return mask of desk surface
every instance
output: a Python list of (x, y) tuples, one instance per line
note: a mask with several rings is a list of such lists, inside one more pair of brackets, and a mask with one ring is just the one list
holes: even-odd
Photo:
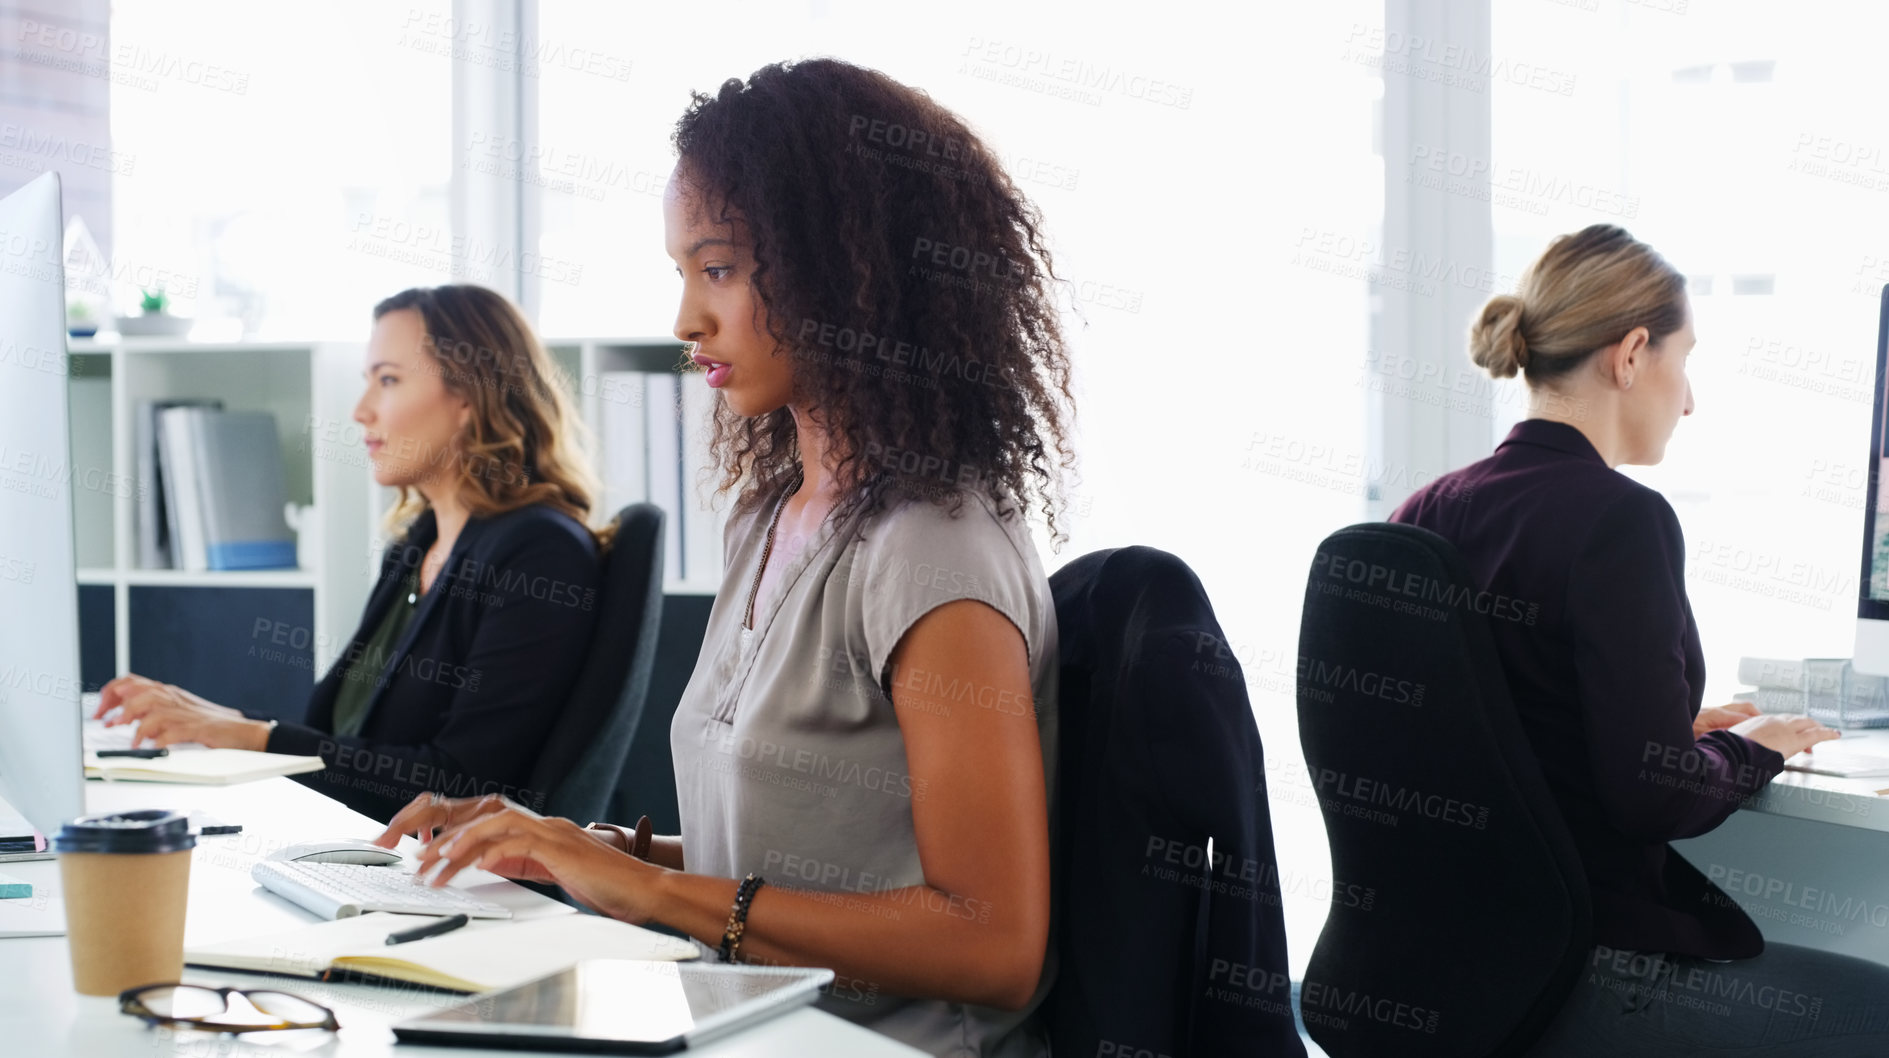
[[(463, 1048), (397, 1048), (388, 1025), (418, 1013), (459, 1002), (462, 997), (367, 985), (349, 985), (186, 967), (185, 982), (282, 988), (332, 1007), (343, 1027), (339, 1033), (270, 1033), (244, 1039), (150, 1028), (118, 1012), (114, 998), (80, 996), (72, 989), (67, 941), (62, 937), (0, 939), (0, 1052), (37, 1058), (125, 1056), (144, 1058), (246, 1055), (319, 1055), (323, 1058), (503, 1056), (520, 1052)], [(254, 885), (248, 868), (279, 847), (309, 840), (375, 836), (380, 825), (292, 781), (280, 778), (230, 787), (88, 782), (87, 809), (95, 812), (147, 807), (182, 808), (245, 826), (243, 834), (202, 838), (193, 858), (185, 943), (201, 944), (289, 930), (317, 921), (313, 915)], [(820, 1011), (806, 1007), (693, 1053), (724, 1058), (813, 1055), (868, 1058), (919, 1055), (918, 1051)], [(479, 882), (478, 895), (509, 905), (519, 917), (575, 913), (571, 908), (484, 872), (467, 871)], [(5, 872), (57, 891), (58, 875), (54, 862), (6, 863)]]
[[(1742, 805), (1746, 810), (1889, 833), (1889, 797), (1878, 795), (1875, 790), (1889, 788), (1889, 777), (1862, 780), (1837, 778), (1787, 770)], [(1889, 730), (1847, 731), (1840, 742), (1861, 752), (1889, 757)]]

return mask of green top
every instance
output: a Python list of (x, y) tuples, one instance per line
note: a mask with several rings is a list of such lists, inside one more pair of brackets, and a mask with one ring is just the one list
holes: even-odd
[(333, 718), (334, 734), (338, 736), (358, 736), (364, 724), (378, 682), (392, 659), (393, 649), (409, 626), (419, 598), (418, 575), (416, 571), (407, 577), (392, 605), (377, 627), (364, 643), (361, 652), (349, 664), (336, 695)]

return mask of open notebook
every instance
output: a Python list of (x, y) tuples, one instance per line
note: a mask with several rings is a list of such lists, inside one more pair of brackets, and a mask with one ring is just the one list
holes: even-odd
[[(136, 725), (105, 726), (104, 721), (87, 719), (81, 725), (86, 777), (117, 781), (134, 781), (191, 784), (225, 785), (322, 770), (322, 758), (231, 749), (211, 749), (196, 743), (172, 744), (168, 756), (146, 760), (137, 758), (97, 758), (96, 751), (131, 748)], [(89, 695), (89, 708), (96, 708), (96, 695)]]
[(233, 749), (173, 749), (169, 756), (150, 759), (128, 758), (99, 758), (92, 749), (84, 753), (85, 777), (109, 780), (218, 785), (235, 784), (273, 777), (299, 774), (321, 770), (325, 764), (319, 756), (302, 756)]
[(698, 950), (692, 942), (605, 917), (575, 913), (523, 920), (475, 920), (465, 927), (437, 937), (390, 946), (385, 943), (386, 935), (430, 921), (427, 917), (377, 912), (313, 925), (282, 934), (186, 949), (185, 962), (199, 966), (330, 979), (390, 980), (459, 992), (479, 992), (511, 987), (564, 969), (581, 960), (598, 958), (673, 961), (696, 958)]

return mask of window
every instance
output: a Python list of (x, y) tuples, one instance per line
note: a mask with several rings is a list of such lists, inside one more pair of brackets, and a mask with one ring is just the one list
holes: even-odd
[(1583, 8), (1548, 4), (1496, 7), (1493, 29), (1499, 52), (1568, 72), (1574, 90), (1560, 94), (1498, 81), (1494, 95), (1494, 214), (1499, 270), (1515, 275), (1557, 235), (1598, 221), (1622, 224), (1688, 275), (1699, 343), (1688, 363), (1697, 412), (1679, 425), (1662, 465), (1626, 471), (1663, 492), (1680, 515), (1686, 538), (1688, 589), (1707, 653), (1707, 705), (1730, 698), (1739, 656), (1849, 656), (1852, 644), (1880, 291), (1889, 278), (1889, 142), (1880, 117), (1885, 77), (1879, 54), (1889, 14), (1871, 5), (1841, 5), (1841, 18), (1813, 26), (1764, 2), (1695, 4), (1664, 0)]
[[(774, 60), (825, 54), (872, 66), (929, 92), (979, 129), (1044, 213), (1058, 270), (1069, 279), (1069, 335), (1076, 364), (1082, 481), (1072, 489), (1068, 547), (1042, 556), (1046, 571), (1090, 550), (1142, 543), (1176, 553), (1201, 576), (1243, 672), (1269, 756), (1298, 762), (1294, 691), (1297, 627), (1306, 567), (1325, 533), (1361, 518), (1373, 475), (1366, 455), (1364, 358), (1370, 297), (1357, 247), (1371, 244), (1382, 201), (1382, 162), (1373, 154), (1372, 117), (1380, 83), (1370, 31), (1382, 24), (1381, 4), (1353, 2), (1250, 9), (1189, 1), (1163, 9), (1162, 22), (1188, 31), (1150, 33), (1146, 15), (1084, 5), (958, 4), (918, 8), (842, 0), (809, 7), (733, 3), (707, 28), (696, 11), (567, 4), (540, 6), (542, 42), (581, 41), (621, 57), (624, 78), (546, 63), (538, 79), (540, 142), (503, 148), (537, 164), (543, 254), (581, 265), (581, 282), (542, 284), (545, 332), (662, 335), (672, 328), (678, 284), (661, 244), (660, 192), (674, 158), (667, 138), (692, 89), (708, 91)], [(1295, 969), (1302, 968), (1324, 915), (1330, 887), (1322, 824), (1310, 793), (1272, 800)], [(1204, 647), (1203, 664), (1225, 664)]]
[(232, 2), (193, 6), (187, 18), (163, 3), (121, 0), (111, 7), (109, 37), (76, 56), (92, 63), (110, 62), (110, 149), (123, 160), (113, 182), (113, 240), (116, 311), (135, 311), (139, 286), (162, 281), (177, 313), (199, 319), (194, 337), (366, 338), (372, 304), (407, 286), (480, 278), (479, 264), (456, 252), (447, 214), (452, 74), (446, 0), (425, 0), (393, 6), (362, 2), (334, 4), (286, 21), (277, 8)]

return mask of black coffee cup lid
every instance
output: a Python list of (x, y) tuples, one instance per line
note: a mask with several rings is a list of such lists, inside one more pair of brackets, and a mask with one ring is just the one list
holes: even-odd
[(150, 854), (174, 852), (194, 848), (196, 841), (188, 826), (188, 818), (185, 813), (169, 810), (148, 809), (80, 817), (65, 824), (54, 839), (53, 848), (56, 853), (135, 853)]

